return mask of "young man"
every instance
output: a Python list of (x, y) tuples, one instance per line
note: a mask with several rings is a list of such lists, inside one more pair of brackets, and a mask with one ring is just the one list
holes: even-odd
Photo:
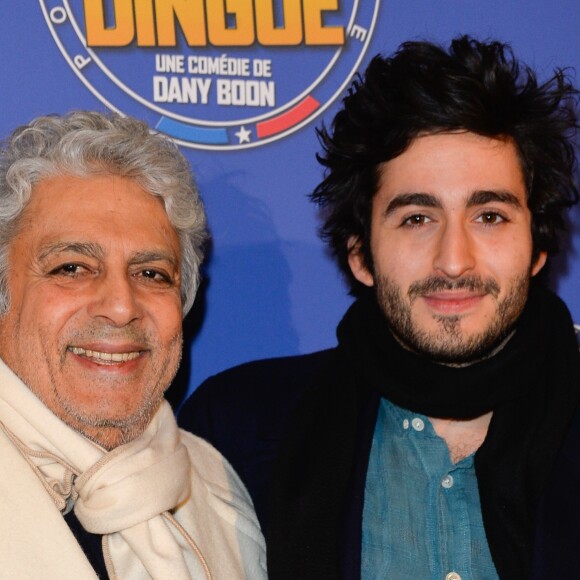
[(0, 560), (5, 578), (117, 579), (266, 578), (263, 539), (248, 495), (229, 465), (210, 445), (178, 429), (170, 407), (163, 396), (177, 369), (182, 348), (182, 317), (194, 303), (205, 236), (205, 215), (186, 160), (168, 139), (151, 133), (143, 122), (114, 115), (80, 112), (63, 117), (41, 117), (11, 134), (0, 154), (0, 455), (4, 471), (0, 480)]
[(362, 79), (356, 79), (330, 131), (320, 131), (326, 177), (312, 195), (325, 211), (323, 233), (349, 280), (356, 300), (337, 328), (338, 348), (309, 356), (252, 363), (214, 377), (199, 389), (181, 413), (182, 424), (214, 443), (230, 460), (248, 486), (267, 536), (270, 579), (385, 578), (524, 578), (530, 572), (535, 509), (576, 404), (580, 382), (578, 350), (569, 313), (559, 299), (533, 282), (556, 247), (556, 232), (563, 224), (563, 213), (579, 196), (573, 180), (574, 155), (570, 139), (577, 123), (570, 105), (576, 92), (561, 72), (539, 85), (532, 71), (519, 65), (505, 45), (462, 37), (452, 42), (449, 51), (427, 42), (407, 42), (390, 58), (375, 57)]

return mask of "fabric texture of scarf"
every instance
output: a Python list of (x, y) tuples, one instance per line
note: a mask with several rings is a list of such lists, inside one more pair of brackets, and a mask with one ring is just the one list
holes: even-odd
[[(66, 425), (44, 406), (0, 360), (0, 428), (22, 455), (60, 511), (64, 513), (72, 508), (86, 531), (103, 535), (103, 550), (110, 579), (125, 578), (136, 580), (155, 578), (211, 578), (207, 562), (190, 533), (206, 523), (202, 511), (191, 503), (192, 468), (188, 449), (184, 444), (169, 404), (164, 401), (143, 434), (133, 441), (107, 452)], [(227, 544), (230, 539), (225, 534), (216, 540), (223, 543), (223, 560), (240, 559)], [(236, 518), (218, 505), (213, 519)], [(203, 503), (218, 503), (203, 488)], [(207, 525), (207, 537), (215, 541), (216, 530)], [(250, 531), (258, 545), (260, 539), (259, 529)], [(43, 518), (43, 506), (38, 506), (38, 517)], [(235, 521), (231, 521), (233, 533), (235, 538)]]
[[(487, 436), (475, 459), (484, 524), (494, 563), (501, 578), (523, 579), (529, 574), (534, 528), (534, 511), (579, 398), (580, 380), (580, 358), (571, 318), (564, 304), (550, 292), (533, 286), (515, 332), (505, 346), (492, 357), (464, 367), (445, 367), (402, 348), (392, 335), (371, 293), (354, 302), (338, 327), (339, 348), (336, 366), (322, 370), (294, 417), (274, 474), (268, 544), (269, 571), (271, 580), (291, 578), (311, 579), (358, 578), (360, 573), (360, 534), (365, 476), (376, 412), (381, 395), (402, 407), (433, 417), (466, 419), (494, 411)], [(345, 521), (355, 522), (359, 530), (345, 529)], [(345, 549), (345, 536), (350, 538)]]

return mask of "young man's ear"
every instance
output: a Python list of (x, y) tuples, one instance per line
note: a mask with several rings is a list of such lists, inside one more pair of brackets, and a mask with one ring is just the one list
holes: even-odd
[(348, 241), (347, 250), (348, 248), (348, 262), (351, 270), (354, 276), (358, 281), (367, 286), (370, 287), (374, 286), (374, 281), (372, 273), (369, 270), (366, 264), (363, 253), (361, 249), (361, 243), (359, 238), (355, 236), (351, 236)]
[(544, 266), (547, 260), (547, 252), (543, 251), (544, 252), (540, 252), (534, 263), (532, 264), (531, 275), (534, 276), (539, 273)]

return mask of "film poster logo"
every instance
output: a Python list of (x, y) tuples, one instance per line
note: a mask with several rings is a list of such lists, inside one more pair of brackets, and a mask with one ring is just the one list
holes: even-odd
[(380, 0), (39, 0), (50, 31), (63, 56), (88, 89), (110, 109), (139, 117), (185, 146), (215, 150), (240, 149), (265, 144), (289, 135), (314, 119), (341, 94), (359, 65), (369, 44), (376, 23)]

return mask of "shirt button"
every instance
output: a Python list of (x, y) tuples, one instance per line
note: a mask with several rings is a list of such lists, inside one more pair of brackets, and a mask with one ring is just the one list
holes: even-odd
[[(449, 474), (442, 478), (441, 484), (443, 488), (448, 489), (452, 487), (454, 483), (453, 477)], [(446, 580), (451, 580), (460, 579), (459, 575), (458, 575), (454, 572), (450, 573), (451, 574), (455, 574), (455, 576), (451, 576), (448, 574), (446, 578)]]
[(461, 576), (458, 573), (454, 572), (450, 572), (446, 575), (445, 580), (461, 580)]
[(417, 431), (421, 431), (423, 430), (425, 426), (423, 420), (419, 418), (414, 418), (412, 421), (412, 427)]
[(409, 427), (409, 421), (408, 419), (404, 419), (403, 422), (403, 427), (406, 431)]

